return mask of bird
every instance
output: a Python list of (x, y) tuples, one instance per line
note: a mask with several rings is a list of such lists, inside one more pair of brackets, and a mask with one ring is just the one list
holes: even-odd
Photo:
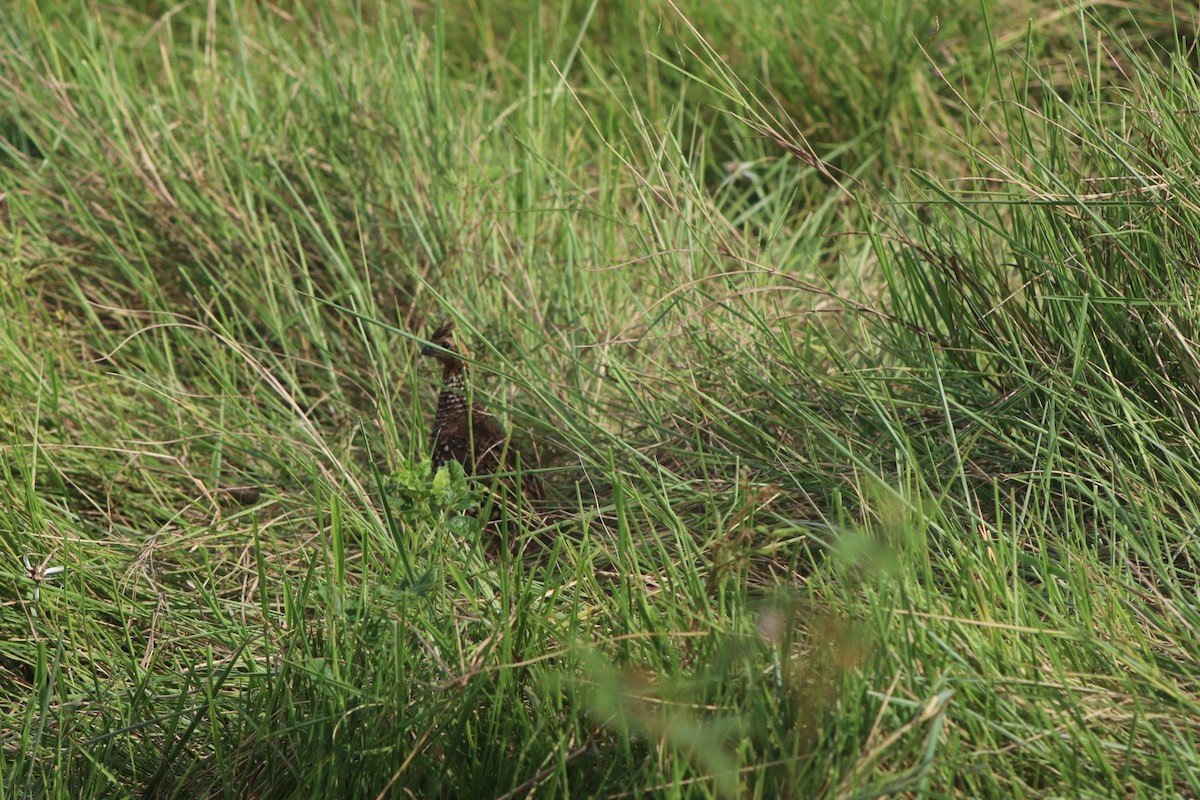
[[(424, 356), (430, 356), (442, 364), (442, 385), (438, 398), (430, 439), (431, 462), (434, 472), (449, 461), (458, 461), (467, 476), (478, 476), (513, 470), (512, 448), (508, 446), (508, 437), (499, 422), (479, 404), (470, 399), (468, 352), (456, 341), (453, 322), (446, 322), (434, 330), (420, 352)], [(530, 499), (541, 495), (541, 484), (533, 474), (525, 473), (522, 477), (521, 493)]]

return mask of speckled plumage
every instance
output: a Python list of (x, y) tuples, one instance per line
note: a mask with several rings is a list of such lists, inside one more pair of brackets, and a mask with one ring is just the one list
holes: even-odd
[(497, 446), (503, 447), (504, 432), (482, 407), (468, 401), (468, 365), (460, 358), (463, 354), (454, 341), (451, 326), (444, 325), (432, 334), (429, 345), (422, 351), (436, 358), (442, 365), (442, 384), (432, 430), (430, 448), (434, 470), (450, 460), (458, 460), (468, 475), (495, 471), (492, 463), (498, 460), (493, 453)]
[[(453, 325), (448, 323), (435, 330), (422, 353), (435, 357), (442, 365), (442, 383), (432, 428), (430, 449), (432, 464), (435, 470), (448, 461), (458, 460), (467, 475), (482, 475), (511, 470), (513, 460), (506, 450), (507, 437), (499, 423), (480, 405), (469, 401), (469, 367), (462, 358), (465, 354), (453, 337)], [(540, 494), (540, 485), (532, 475), (525, 475), (522, 481), (523, 493), (531, 496)]]

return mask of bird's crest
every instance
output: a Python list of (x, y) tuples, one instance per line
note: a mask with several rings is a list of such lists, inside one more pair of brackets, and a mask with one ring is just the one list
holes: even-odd
[(430, 337), (430, 341), (443, 346), (447, 343), (452, 343), (454, 330), (455, 326), (453, 321), (445, 321), (438, 327), (433, 332)]

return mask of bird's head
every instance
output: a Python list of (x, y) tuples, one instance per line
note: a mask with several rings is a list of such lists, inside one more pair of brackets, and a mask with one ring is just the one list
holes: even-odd
[(445, 322), (433, 331), (430, 335), (428, 341), (422, 348), (421, 356), (431, 356), (446, 365), (453, 363), (459, 363), (462, 351), (455, 341), (454, 334), (454, 322)]

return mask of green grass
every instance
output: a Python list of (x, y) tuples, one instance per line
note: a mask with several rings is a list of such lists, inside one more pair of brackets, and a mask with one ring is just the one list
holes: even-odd
[[(1200, 317), (1196, 279), (1200, 216), (1195, 10), (1142, 0), (1054, 7), (1019, 0), (713, 4), (696, 2), (136, 3), (19, 0), (0, 17), (0, 797), (1159, 797), (1200, 795)], [(488, 489), (424, 461), (438, 375), (416, 355), (431, 324), (455, 318), (475, 359), (476, 393), (514, 431), (512, 444), (549, 487), (539, 511), (481, 531)]]

